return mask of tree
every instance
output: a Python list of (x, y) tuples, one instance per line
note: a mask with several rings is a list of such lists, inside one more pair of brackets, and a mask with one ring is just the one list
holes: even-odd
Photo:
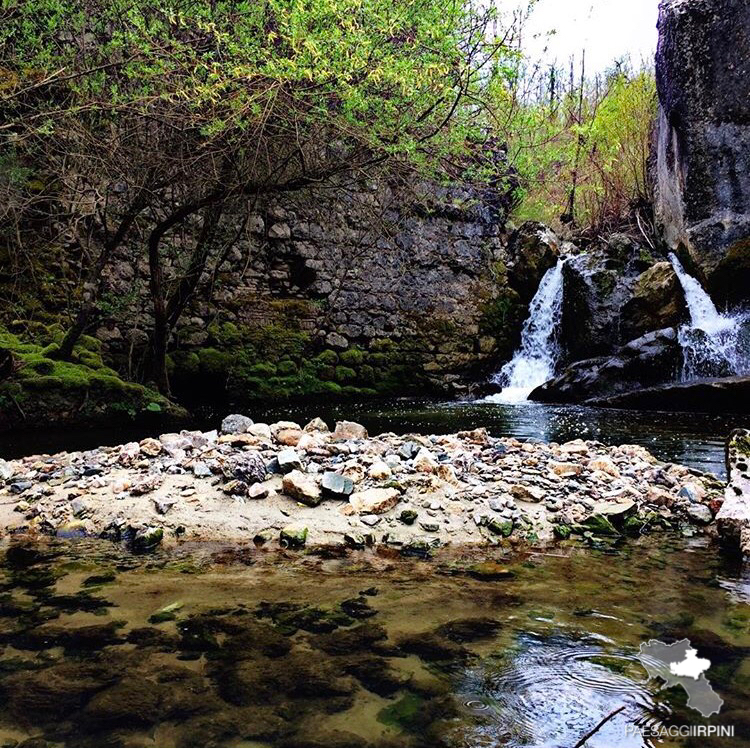
[[(169, 336), (194, 291), (210, 257), (218, 251), (218, 226), (225, 215), (235, 217), (263, 195), (363, 178), (377, 169), (417, 169), (433, 175), (452, 170), (469, 143), (484, 140), (483, 107), (489, 76), (498, 74), (507, 51), (506, 40), (489, 40), (486, 29), (493, 15), (460, 0), (420, 0), (408, 3), (377, 0), (26, 0), (9, 4), (0, 36), (3, 85), (0, 89), (0, 133), (5, 143), (1, 159), (44, 175), (44, 188), (30, 200), (34, 206), (54, 202), (66, 227), (73, 227), (80, 250), (83, 297), (60, 352), (67, 357), (97, 311), (104, 271), (116, 251), (135, 242), (147, 256), (153, 312), (150, 371), (163, 393), (169, 390), (165, 359)], [(177, 252), (182, 274), (175, 278), (165, 271), (164, 252)], [(8, 225), (20, 226), (32, 211), (22, 198)]]

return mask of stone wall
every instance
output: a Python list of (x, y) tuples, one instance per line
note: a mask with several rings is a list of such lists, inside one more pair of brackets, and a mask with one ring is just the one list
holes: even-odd
[[(510, 355), (518, 337), (524, 304), (507, 282), (508, 254), (504, 224), (506, 195), (498, 190), (443, 189), (430, 184), (402, 189), (381, 181), (351, 187), (279, 196), (256, 206), (242, 237), (215, 273), (206, 273), (194, 304), (184, 315), (172, 344), (176, 380), (187, 369), (201, 368), (192, 354), (242, 352), (255, 377), (298, 379), (301, 371), (349, 390), (377, 390), (384, 382), (392, 390), (428, 387), (456, 391), (464, 379)], [(131, 354), (134, 337), (138, 348), (146, 345), (148, 298), (138, 293), (127, 309), (107, 320), (97, 333), (117, 359)], [(115, 266), (110, 281), (112, 293), (123, 298), (139, 285), (145, 290), (145, 271), (124, 260)], [(265, 331), (263, 343), (258, 343), (259, 331)], [(321, 353), (327, 362), (318, 366)], [(295, 383), (285, 383), (296, 393)], [(142, 318), (143, 326), (131, 324)]]
[(668, 245), (679, 253), (690, 270), (699, 275), (717, 301), (734, 303), (748, 299), (750, 286), (750, 4), (745, 0), (666, 0), (661, 4), (659, 25), (660, 35), (656, 66), (660, 107), (657, 144), (657, 216)]

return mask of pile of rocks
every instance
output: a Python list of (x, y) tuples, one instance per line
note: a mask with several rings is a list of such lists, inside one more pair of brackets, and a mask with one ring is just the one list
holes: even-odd
[(166, 540), (250, 540), (296, 547), (311, 543), (336, 543), (358, 548), (376, 544), (393, 545), (405, 553), (424, 554), (440, 544), (543, 543), (578, 535), (589, 540), (673, 529), (689, 534), (714, 532), (714, 516), (721, 506), (723, 487), (715, 478), (679, 465), (662, 463), (640, 446), (608, 447), (598, 442), (575, 440), (564, 444), (531, 442), (492, 437), (483, 429), (438, 436), (384, 434), (370, 438), (362, 425), (347, 421), (337, 422), (333, 431), (319, 418), (303, 426), (293, 422), (255, 423), (244, 415), (226, 417), (217, 432), (184, 431), (113, 447), (0, 462), (0, 527), (9, 532), (41, 532), (66, 537), (97, 535), (129, 541), (136, 550), (147, 550)]

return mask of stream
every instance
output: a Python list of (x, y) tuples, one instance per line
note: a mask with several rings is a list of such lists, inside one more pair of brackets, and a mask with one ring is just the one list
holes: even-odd
[[(709, 724), (734, 726), (736, 746), (750, 741), (750, 577), (701, 543), (661, 536), (595, 550), (568, 544), (552, 552), (505, 556), (499, 551), (442, 553), (430, 561), (398, 559), (368, 551), (339, 555), (327, 549), (300, 555), (245, 547), (189, 546), (138, 558), (103, 540), (6, 546), (0, 580), (0, 746), (251, 746), (572, 746), (613, 710), (624, 708), (595, 734), (587, 746), (727, 745), (727, 739), (647, 740), (642, 734), (671, 726)], [(724, 702), (721, 713), (706, 720), (686, 706), (686, 692), (650, 677), (638, 657), (640, 643), (653, 638), (670, 643), (685, 637), (711, 665), (706, 677)]]

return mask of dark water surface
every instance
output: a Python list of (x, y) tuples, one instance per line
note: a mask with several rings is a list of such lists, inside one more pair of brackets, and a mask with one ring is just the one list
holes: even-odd
[[(721, 560), (711, 547), (662, 536), (599, 551), (572, 546), (510, 558), (493, 549), (481, 557), (446, 553), (427, 561), (398, 559), (369, 552), (352, 552), (346, 557), (268, 552), (252, 548), (188, 547), (137, 558), (104, 541), (52, 542), (44, 546), (7, 545), (0, 561), (0, 746), (572, 746), (615, 709), (625, 708), (589, 740), (587, 746), (644, 746), (642, 730), (703, 723), (734, 726), (734, 739), (670, 741), (671, 745), (747, 746), (750, 741), (750, 575)], [(654, 638), (671, 643), (686, 637), (711, 666), (706, 675), (725, 704), (707, 721), (687, 706), (685, 691), (650, 678), (637, 656), (641, 642)]]
[[(443, 433), (485, 426), (493, 435), (561, 442), (576, 438), (595, 439), (608, 444), (633, 443), (643, 445), (662, 460), (678, 462), (722, 476), (724, 472), (723, 442), (727, 434), (740, 424), (739, 417), (716, 415), (622, 410), (536, 404), (505, 405), (501, 404), (448, 402), (444, 403), (427, 400), (395, 399), (386, 403), (381, 401), (337, 403), (284, 404), (267, 409), (255, 404), (242, 410), (257, 421), (293, 420), (302, 423), (318, 415), (330, 423), (343, 418), (360, 421), (373, 434), (388, 431), (398, 432)], [(101, 445), (111, 445), (157, 433), (140, 427), (136, 429), (60, 429), (0, 435), (0, 457), (15, 457), (43, 452), (88, 449)], [(195, 427), (214, 428), (220, 424), (221, 414), (196, 420)]]

